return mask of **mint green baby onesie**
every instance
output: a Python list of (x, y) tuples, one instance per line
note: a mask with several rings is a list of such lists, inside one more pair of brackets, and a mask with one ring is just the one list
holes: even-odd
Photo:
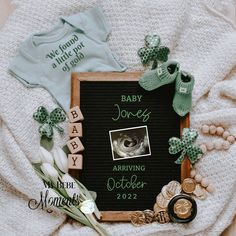
[(110, 28), (100, 8), (96, 7), (84, 12), (70, 16), (61, 18), (59, 25), (48, 32), (33, 35), (24, 42), (20, 48), (18, 53), (10, 64), (9, 69), (10, 73), (15, 76), (26, 85), (31, 87), (40, 86), (48, 90), (63, 108), (66, 112), (69, 108), (70, 100), (70, 75), (72, 71), (78, 72), (95, 71), (123, 71), (127, 69), (123, 64), (119, 63), (114, 55), (109, 48), (107, 41), (108, 36), (110, 32)]

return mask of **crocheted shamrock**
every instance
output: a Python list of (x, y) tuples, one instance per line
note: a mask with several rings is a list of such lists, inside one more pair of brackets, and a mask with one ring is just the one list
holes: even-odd
[(203, 153), (201, 149), (198, 147), (194, 146), (194, 142), (195, 142), (198, 136), (198, 134), (196, 130), (187, 128), (184, 128), (183, 131), (182, 140), (178, 138), (174, 137), (173, 137), (169, 139), (169, 143), (170, 147), (169, 148), (169, 153), (172, 154), (176, 154), (182, 151), (180, 157), (174, 162), (177, 164), (181, 164), (184, 159), (184, 158), (186, 154), (188, 158), (193, 165), (200, 157), (201, 157)]
[(147, 47), (143, 47), (138, 50), (138, 55), (140, 56), (141, 60), (144, 65), (148, 65), (149, 63), (153, 61), (152, 68), (153, 69), (157, 68), (158, 64), (158, 61), (164, 62), (168, 60), (168, 55), (170, 51), (168, 47), (162, 46), (160, 46), (161, 41), (159, 36), (157, 35), (147, 35), (145, 38), (145, 46)]
[(59, 123), (65, 121), (66, 117), (66, 116), (64, 112), (61, 108), (56, 108), (49, 114), (46, 109), (46, 108), (42, 106), (41, 105), (33, 115), (33, 118), (41, 124), (38, 130), (41, 136), (45, 136), (50, 139), (52, 138), (53, 134), (53, 127), (55, 127), (61, 134), (65, 131), (61, 127), (57, 125)]

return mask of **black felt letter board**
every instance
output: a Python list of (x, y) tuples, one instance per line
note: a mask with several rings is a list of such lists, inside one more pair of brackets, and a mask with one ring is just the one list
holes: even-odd
[[(83, 136), (82, 140), (85, 150), (83, 153), (84, 160), (83, 169), (80, 173), (80, 181), (90, 190), (97, 192), (97, 203), (99, 210), (106, 211), (126, 211), (152, 209), (157, 195), (165, 184), (172, 180), (180, 181), (180, 165), (175, 164), (176, 157), (168, 154), (168, 139), (173, 136), (179, 137), (180, 133), (180, 120), (173, 110), (172, 105), (174, 90), (174, 85), (168, 85), (151, 92), (147, 92), (139, 86), (137, 81), (114, 81), (103, 82), (93, 81), (80, 81), (80, 107), (85, 119), (83, 122)], [(142, 155), (138, 157), (130, 158), (122, 158), (118, 160), (113, 160), (110, 136), (108, 131), (147, 126), (149, 140), (150, 150), (146, 149), (146, 153), (151, 152), (151, 155)], [(122, 115), (118, 118), (119, 108)], [(132, 144), (128, 141), (127, 146)], [(145, 113), (150, 115), (144, 117)], [(129, 117), (125, 117), (127, 113)], [(139, 102), (140, 95), (142, 95)]]

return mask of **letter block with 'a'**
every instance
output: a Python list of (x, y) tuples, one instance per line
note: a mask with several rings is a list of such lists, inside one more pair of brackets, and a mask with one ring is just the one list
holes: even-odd
[(68, 168), (71, 169), (80, 169), (81, 171), (83, 164), (83, 156), (79, 154), (69, 154), (68, 157)]
[(70, 123), (69, 126), (69, 137), (82, 137), (82, 123)]
[(83, 145), (78, 137), (77, 137), (73, 139), (72, 139), (67, 142), (67, 145), (69, 149), (72, 154), (80, 152), (84, 150), (84, 146)]
[(74, 106), (76, 107), (71, 108), (68, 113), (69, 121), (72, 123), (84, 120), (83, 114), (82, 113), (79, 107), (78, 106)]

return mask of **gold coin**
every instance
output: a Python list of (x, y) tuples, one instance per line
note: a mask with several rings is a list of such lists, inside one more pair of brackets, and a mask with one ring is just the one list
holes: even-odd
[(148, 209), (146, 210), (143, 211), (143, 212), (145, 215), (145, 223), (152, 223), (154, 218), (154, 212)]
[(177, 215), (178, 217), (182, 219), (186, 219), (190, 217), (192, 213), (192, 211), (189, 211), (189, 212), (185, 214), (180, 214), (182, 215), (178, 214)]
[(165, 211), (166, 209), (167, 208), (163, 208), (159, 207), (157, 203), (155, 203), (153, 209), (155, 214), (156, 214), (161, 211)]
[(176, 181), (173, 181), (169, 182), (166, 189), (167, 193), (171, 196), (171, 198), (181, 193), (182, 188), (180, 183)]
[(193, 193), (197, 198), (202, 199), (200, 200), (206, 199), (207, 195), (206, 190), (203, 188), (202, 187), (200, 184), (197, 184), (194, 191), (193, 192)]
[(161, 224), (168, 223), (170, 220), (168, 213), (165, 211), (162, 211), (158, 212), (155, 216), (156, 221), (160, 223)]
[(169, 200), (173, 197), (168, 193), (167, 189), (168, 187), (166, 184), (165, 187), (164, 185), (161, 191), (161, 192), (163, 196), (166, 200)]
[(145, 218), (145, 214), (141, 211), (135, 211), (131, 216), (131, 223), (136, 226), (139, 226), (145, 224), (146, 220)]
[(178, 217), (183, 219), (188, 218), (191, 214), (192, 208), (192, 204), (189, 200), (182, 198), (183, 199), (178, 199), (174, 205), (174, 212)]
[(165, 199), (163, 195), (161, 194), (163, 193), (159, 193), (156, 198), (156, 202), (159, 207), (166, 209), (170, 200)]
[(196, 185), (196, 184), (195, 180), (190, 178), (187, 178), (183, 180), (182, 184), (182, 188), (184, 192), (190, 194), (194, 192)]

